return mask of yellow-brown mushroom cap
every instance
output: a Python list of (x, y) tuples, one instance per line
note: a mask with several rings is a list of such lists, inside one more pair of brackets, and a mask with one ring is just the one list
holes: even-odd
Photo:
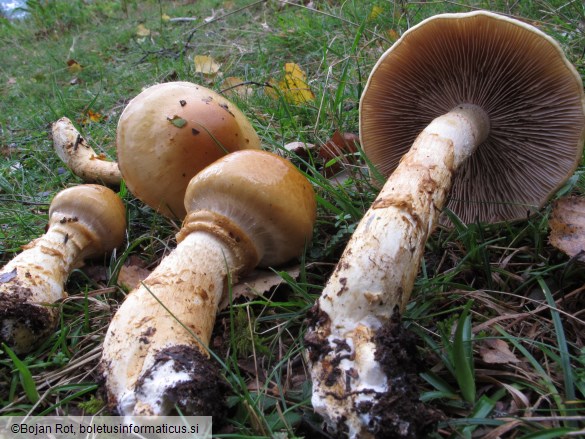
[(112, 250), (121, 245), (124, 239), (126, 227), (126, 214), (124, 205), (121, 199), (110, 189), (100, 185), (87, 184), (71, 187), (60, 191), (52, 200), (49, 211), (49, 224), (60, 223), (67, 223), (92, 240), (92, 245), (85, 249), (82, 258), (100, 255)]
[(460, 104), (475, 104), (486, 112), (490, 120), (490, 134), (455, 174), (448, 207), (465, 222), (493, 222), (523, 218), (541, 207), (559, 188), (575, 170), (581, 156), (585, 135), (585, 97), (581, 78), (553, 39), (537, 29), (520, 21), (483, 11), (462, 14), (443, 14), (430, 18), (410, 29), (382, 56), (373, 69), (360, 101), (360, 131), (361, 143), (368, 158), (385, 175), (392, 173), (417, 136), (433, 119), (446, 113)]
[(289, 161), (266, 151), (236, 151), (222, 158), (206, 168), (195, 176), (188, 186), (185, 198), (185, 207), (188, 212), (206, 210), (218, 213), (232, 219), (247, 235), (256, 247), (261, 266), (276, 266), (301, 255), (306, 244), (310, 241), (316, 216), (316, 204), (314, 191), (308, 180)]
[(244, 149), (260, 149), (260, 139), (247, 118), (235, 105), (220, 95), (202, 86), (187, 82), (170, 82), (152, 86), (143, 91), (128, 104), (120, 117), (117, 130), (117, 150), (119, 167), (128, 188), (135, 196), (164, 215), (182, 219), (186, 214), (183, 204), (186, 187), (193, 176), (203, 168), (229, 152)]

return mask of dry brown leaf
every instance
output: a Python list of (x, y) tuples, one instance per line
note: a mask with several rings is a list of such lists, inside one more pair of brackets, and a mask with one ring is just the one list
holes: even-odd
[(393, 29), (389, 29), (386, 33), (387, 36), (390, 41), (393, 42), (397, 40), (400, 36), (397, 31)]
[(108, 279), (108, 275), (106, 267), (102, 265), (84, 265), (82, 268), (83, 271), (88, 278), (97, 283), (105, 283)]
[(147, 269), (138, 264), (134, 264), (131, 260), (130, 263), (122, 266), (119, 273), (118, 278), (118, 284), (130, 290), (131, 290), (139, 286), (140, 284), (151, 272)]
[[(275, 287), (281, 285), (284, 281), (280, 275), (270, 270), (255, 269), (238, 283), (232, 287), (232, 298), (235, 299), (241, 297), (249, 299), (255, 298), (259, 295), (263, 295), (269, 292)], [(297, 265), (292, 267), (281, 269), (295, 279), (300, 275), (300, 266)], [(228, 302), (229, 298), (225, 298), (220, 305), (220, 310), (225, 308), (229, 304)]]
[(551, 230), (549, 237), (549, 241), (553, 246), (562, 251), (571, 257), (577, 257), (579, 261), (585, 262), (585, 199), (580, 197), (565, 197), (555, 202), (549, 223)]
[(501, 364), (518, 363), (520, 360), (511, 352), (507, 343), (501, 339), (485, 339), (480, 347), (480, 354), (484, 362), (491, 364)]
[(70, 73), (75, 74), (79, 73), (83, 70), (83, 66), (75, 60), (70, 58), (67, 62), (67, 68)]
[(212, 76), (218, 74), (221, 67), (221, 65), (215, 61), (212, 57), (205, 55), (195, 55), (194, 58), (195, 72), (200, 73), (204, 75), (208, 75)]
[(80, 122), (83, 126), (89, 123), (96, 123), (106, 119), (103, 115), (90, 109), (89, 108)]
[(335, 131), (331, 138), (323, 145), (321, 147), (318, 155), (326, 160), (330, 160), (344, 155), (348, 153), (356, 153), (358, 150), (358, 146), (360, 141), (358, 135), (353, 133), (340, 133), (339, 131)]
[(232, 96), (236, 95), (242, 98), (250, 97), (253, 93), (253, 89), (246, 84), (245, 81), (238, 77), (228, 77), (223, 80), (222, 87), (224, 90), (223, 94), (228, 96)]
[(146, 37), (150, 36), (151, 32), (144, 24), (141, 23), (137, 25), (136, 30), (136, 35), (140, 37)]
[(331, 163), (322, 170), (325, 176), (330, 177), (343, 169), (343, 164), (349, 164), (350, 162), (345, 156), (349, 154), (358, 152), (359, 136), (353, 133), (341, 133), (337, 130), (328, 141), (320, 147), (318, 155), (327, 162), (337, 158), (339, 159), (335, 162)]

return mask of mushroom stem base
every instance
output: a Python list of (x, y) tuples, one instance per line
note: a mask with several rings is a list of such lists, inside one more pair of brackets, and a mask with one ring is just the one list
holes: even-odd
[(70, 225), (54, 222), (46, 234), (27, 244), (24, 251), (7, 263), (0, 271), (0, 339), (6, 342), (16, 353), (25, 353), (29, 351), (53, 331), (58, 322), (59, 311), (53, 303), (67, 296), (64, 290), (64, 284), (70, 272), (80, 261), (83, 250), (91, 243), (85, 233), (80, 232)]
[(60, 159), (69, 167), (71, 171), (79, 177), (85, 182), (92, 183), (102, 183), (113, 188), (119, 186), (122, 178), (118, 166), (117, 162), (108, 161), (103, 159), (101, 155), (97, 154), (94, 150), (80, 134), (68, 118), (64, 117), (54, 123), (52, 127), (52, 136), (55, 150)]
[[(313, 405), (316, 411), (322, 414), (334, 430), (347, 431), (350, 437), (367, 437), (377, 431), (383, 431), (383, 419), (371, 414), (381, 412), (375, 408), (390, 393), (394, 392), (389, 375), (377, 358), (380, 343), (376, 341), (376, 333), (390, 321), (396, 310), (402, 313), (409, 299), (427, 238), (434, 228), (451, 186), (452, 176), (457, 168), (487, 136), (489, 125), (484, 112), (469, 106), (462, 106), (434, 120), (418, 137), (357, 227), (318, 302), (314, 318), (306, 336), (313, 383)], [(418, 419), (412, 419), (411, 426), (416, 426)], [(413, 437), (408, 430), (405, 437)]]
[[(178, 401), (177, 395), (195, 394), (201, 389), (202, 377), (211, 369), (202, 367), (208, 360), (207, 346), (211, 336), (219, 303), (227, 287), (228, 275), (238, 263), (230, 249), (223, 240), (206, 231), (194, 231), (183, 238), (179, 244), (143, 282), (140, 286), (129, 294), (113, 318), (105, 338), (101, 366), (111, 408), (122, 416), (137, 416), (168, 415), (173, 412), (175, 403), (184, 408), (197, 408), (201, 405), (192, 401)], [(193, 351), (200, 351), (197, 362), (189, 363), (194, 357)], [(210, 382), (218, 381), (209, 375)], [(183, 414), (208, 414), (191, 412)]]

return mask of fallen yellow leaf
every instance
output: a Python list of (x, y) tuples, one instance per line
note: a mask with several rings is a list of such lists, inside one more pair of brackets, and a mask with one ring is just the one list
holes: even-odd
[(300, 80), (305, 81), (306, 79), (306, 74), (298, 64), (294, 63), (286, 63), (284, 67), (285, 75), (300, 79)]
[(279, 98), (279, 91), (278, 93), (279, 87), (278, 83), (275, 79), (271, 78), (268, 80), (264, 89), (265, 89), (266, 96), (267, 95), (273, 99), (278, 100)]
[(284, 79), (279, 82), (279, 86), (286, 100), (294, 104), (298, 104), (313, 101), (315, 96), (306, 82), (299, 78), (289, 75), (285, 75)]
[(236, 95), (242, 98), (244, 98), (252, 95), (253, 91), (252, 88), (245, 84), (244, 80), (238, 77), (228, 77), (223, 80), (222, 86), (224, 95), (231, 96)]
[(200, 73), (206, 75), (215, 75), (220, 71), (221, 65), (215, 61), (212, 57), (204, 55), (195, 55), (194, 58), (195, 72)]
[(76, 74), (83, 70), (83, 66), (73, 59), (70, 59), (67, 61), (68, 71), (73, 74)]
[(285, 100), (294, 104), (299, 104), (312, 101), (316, 98), (306, 81), (306, 73), (295, 63), (286, 63), (284, 68), (285, 73), (283, 79), (277, 83), (272, 79), (268, 81), (269, 85), (273, 88), (267, 87), (265, 92), (274, 99), (278, 99), (279, 94), (274, 89), (274, 88), (278, 89)]
[(146, 37), (150, 35), (151, 33), (151, 31), (143, 24), (141, 23), (137, 25), (136, 31), (136, 35), (140, 37)]
[(164, 13), (163, 13), (161, 17), (162, 21), (166, 22), (170, 20), (171, 17), (168, 14)]
[(381, 7), (377, 5), (374, 5), (372, 8), (368, 18), (368, 20), (374, 20), (384, 12), (384, 9)]
[(391, 42), (396, 41), (399, 37), (399, 35), (397, 31), (393, 29), (389, 29), (386, 33), (388, 37)]
[(105, 118), (104, 117), (103, 115), (90, 109), (88, 110), (87, 110), (84, 116), (81, 121), (81, 125), (85, 125), (89, 123), (96, 123), (101, 121)]
[(90, 109), (90, 110), (87, 111), (87, 116), (90, 121), (95, 122), (99, 122), (103, 117), (100, 113), (96, 112), (95, 112)]

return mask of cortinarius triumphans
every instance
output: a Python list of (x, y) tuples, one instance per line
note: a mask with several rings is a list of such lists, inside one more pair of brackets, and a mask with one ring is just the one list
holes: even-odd
[(223, 415), (223, 386), (217, 367), (209, 359), (208, 346), (219, 302), (226, 299), (229, 284), (257, 265), (276, 266), (300, 255), (311, 238), (316, 214), (316, 203), (312, 187), (306, 178), (286, 160), (269, 152), (246, 150), (226, 155), (197, 174), (190, 182), (186, 192), (184, 207), (188, 214), (177, 237), (178, 245), (144, 281), (142, 285), (129, 294), (115, 315), (106, 335), (101, 363), (110, 405), (113, 411), (125, 416), (167, 415), (175, 412), (176, 404), (184, 415)]
[(119, 186), (122, 178), (118, 166), (117, 162), (106, 160), (91, 147), (87, 141), (72, 124), (71, 120), (66, 117), (62, 117), (52, 125), (52, 136), (54, 148), (60, 159), (70, 168), (72, 172), (78, 176), (86, 183), (101, 183), (107, 186), (114, 187)]
[(128, 103), (119, 119), (117, 131), (117, 144), (118, 166), (129, 190), (138, 198), (165, 216), (182, 219), (186, 214), (183, 202), (186, 188), (191, 178), (206, 166), (230, 152), (245, 149), (260, 149), (259, 137), (247, 118), (232, 102), (211, 90), (199, 85), (187, 82), (169, 82), (155, 85), (144, 90)]
[(43, 341), (55, 328), (59, 319), (58, 307), (55, 302), (66, 297), (64, 285), (70, 272), (77, 267), (87, 258), (99, 256), (116, 248), (123, 242), (126, 227), (125, 208), (120, 198), (112, 191), (104, 186), (94, 185), (81, 185), (63, 190), (54, 197), (50, 206), (48, 230), (45, 234), (25, 246), (25, 250), (10, 261), (0, 271), (0, 338), (17, 353), (26, 353)]
[(574, 171), (581, 157), (585, 133), (585, 100), (581, 78), (554, 40), (528, 24), (484, 11), (462, 14), (446, 14), (433, 17), (408, 30), (379, 60), (372, 71), (360, 102), (360, 139), (365, 152), (374, 165), (390, 176), (373, 204), (357, 227), (316, 306), (306, 338), (313, 382), (313, 406), (325, 419), (331, 429), (345, 432), (351, 437), (418, 437), (425, 423), (413, 418), (398, 425), (392, 419), (392, 385), (377, 356), (383, 349), (375, 337), (391, 319), (396, 310), (403, 311), (409, 299), (427, 238), (434, 228), (450, 193), (447, 206), (465, 222), (495, 222), (522, 218), (541, 207)]

